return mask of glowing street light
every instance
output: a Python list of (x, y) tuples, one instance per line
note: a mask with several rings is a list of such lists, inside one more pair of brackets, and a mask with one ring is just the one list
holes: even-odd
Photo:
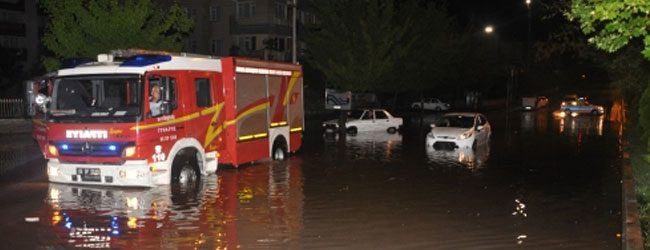
[(493, 33), (494, 29), (493, 26), (489, 25), (488, 25), (484, 28), (484, 32), (488, 34), (489, 34)]

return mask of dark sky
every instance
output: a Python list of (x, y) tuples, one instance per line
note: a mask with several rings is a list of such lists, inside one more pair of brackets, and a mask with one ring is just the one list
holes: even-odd
[[(493, 25), (500, 39), (515, 41), (525, 41), (527, 37), (528, 25), (528, 10), (524, 0), (483, 0), (479, 1), (465, 0), (449, 0), (447, 3), (450, 14), (456, 16), (461, 25), (471, 25), (473, 28), (482, 30), (485, 25), (489, 24)], [(531, 28), (532, 32), (531, 36), (533, 40), (542, 40), (546, 38), (549, 27), (549, 21), (542, 20), (543, 5), (535, 4), (535, 0), (532, 0), (531, 11)]]

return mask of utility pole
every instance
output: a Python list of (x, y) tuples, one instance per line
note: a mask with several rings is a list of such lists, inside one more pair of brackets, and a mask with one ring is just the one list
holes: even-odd
[(297, 22), (297, 1), (299, 0), (293, 0), (292, 7), (292, 63), (296, 64), (297, 62), (297, 26), (296, 28)]

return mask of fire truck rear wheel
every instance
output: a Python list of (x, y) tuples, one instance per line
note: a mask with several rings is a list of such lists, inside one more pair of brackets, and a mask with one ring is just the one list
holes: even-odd
[(283, 137), (280, 137), (276, 138), (273, 144), (272, 153), (272, 158), (273, 160), (282, 161), (286, 159), (287, 155), (287, 146), (286, 141)]

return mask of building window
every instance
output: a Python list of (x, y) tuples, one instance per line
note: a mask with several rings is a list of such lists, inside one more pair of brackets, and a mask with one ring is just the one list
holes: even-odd
[(256, 5), (255, 7), (255, 2), (239, 2), (237, 5), (237, 17), (240, 18), (247, 18), (254, 17), (255, 15), (255, 11)]
[(275, 17), (281, 19), (286, 19), (287, 17), (287, 7), (286, 5), (279, 2), (276, 2), (275, 7)]
[(221, 7), (219, 6), (210, 6), (210, 21), (214, 22), (218, 22), (220, 21), (221, 13)]
[(223, 45), (222, 40), (216, 40), (216, 39), (211, 41), (211, 51), (213, 55), (222, 55), (222, 49)]
[(256, 50), (256, 37), (254, 36), (245, 36), (239, 38), (239, 47), (246, 51), (251, 51)]
[(194, 19), (194, 18), (196, 15), (196, 9), (190, 8), (185, 8), (185, 11), (189, 19)]

